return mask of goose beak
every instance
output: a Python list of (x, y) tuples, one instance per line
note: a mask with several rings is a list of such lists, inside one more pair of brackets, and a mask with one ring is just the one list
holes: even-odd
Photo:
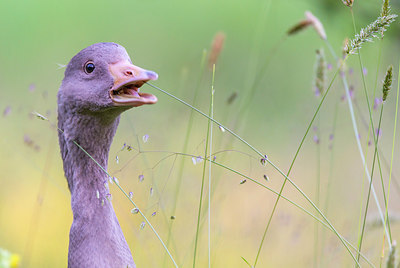
[(140, 92), (140, 87), (145, 83), (150, 80), (156, 80), (158, 77), (157, 73), (143, 69), (132, 64), (127, 61), (118, 61), (120, 62), (113, 63), (109, 65), (109, 70), (111, 74), (114, 79), (114, 83), (109, 93), (112, 101), (115, 106), (130, 106), (135, 107), (140, 106), (146, 104), (153, 104), (157, 102), (157, 97), (153, 95), (148, 93), (144, 93)]

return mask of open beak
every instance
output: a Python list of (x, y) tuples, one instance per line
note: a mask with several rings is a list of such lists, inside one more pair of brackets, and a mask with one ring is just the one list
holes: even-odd
[(140, 106), (146, 104), (153, 104), (157, 102), (157, 98), (153, 95), (148, 93), (144, 93), (140, 92), (140, 87), (145, 83), (150, 80), (155, 80), (159, 77), (155, 72), (146, 70), (139, 67), (133, 65), (127, 61), (121, 61), (114, 63), (110, 64), (109, 67), (110, 72), (114, 79), (114, 83), (109, 93), (112, 101), (115, 106), (130, 106), (135, 107)]

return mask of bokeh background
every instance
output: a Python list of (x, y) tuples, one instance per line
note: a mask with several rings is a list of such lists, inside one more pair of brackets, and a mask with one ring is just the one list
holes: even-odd
[[(47, 116), (52, 123), (57, 122), (56, 95), (63, 76), (64, 66), (79, 50), (96, 42), (117, 42), (125, 47), (136, 65), (156, 71), (160, 77), (154, 84), (192, 104), (197, 89), (195, 107), (208, 112), (211, 83), (211, 69), (206, 65), (213, 38), (218, 33), (225, 34), (225, 41), (216, 65), (215, 80), (215, 117), (265, 154), (279, 167), (286, 172), (309, 122), (320, 100), (314, 93), (313, 84), (316, 49), (323, 49), (332, 68), (327, 74), (327, 82), (332, 79), (336, 65), (325, 44), (311, 28), (281, 41), (288, 29), (303, 18), (307, 9), (322, 21), (333, 49), (340, 55), (343, 39), (354, 35), (350, 10), (339, 0), (241, 1), (234, 0), (206, 1), (153, 0), (145, 1), (14, 1), (2, 0), (0, 7), (0, 247), (19, 255), (21, 267), (65, 267), (67, 263), (68, 233), (72, 220), (69, 191), (63, 173), (57, 138), (57, 131), (49, 122), (39, 120), (30, 113), (36, 111)], [(159, 102), (155, 105), (131, 110), (123, 115), (110, 153), (109, 170), (127, 191), (132, 191), (136, 202), (168, 245), (179, 266), (187, 267), (192, 265), (203, 163), (193, 164), (193, 158), (172, 154), (183, 151), (191, 110), (162, 93), (146, 85), (142, 89), (157, 95)], [(366, 183), (352, 128), (347, 103), (340, 100), (344, 93), (340, 80), (336, 79), (313, 129), (308, 137), (290, 176), (312, 200), (317, 201), (316, 184), (320, 169), (319, 204), (338, 231), (355, 245), (359, 226), (360, 204), (365, 205)], [(263, 188), (232, 173), (213, 166), (211, 242), (213, 267), (248, 267), (241, 257), (253, 263), (276, 196)], [(322, 267), (348, 267), (354, 262), (336, 237), (319, 224), (317, 244), (315, 238), (315, 220), (282, 199), (279, 205), (260, 255), (258, 267), (309, 267), (315, 263)], [(141, 230), (142, 216), (131, 214), (132, 206), (116, 187), (112, 185), (113, 204), (138, 267), (173, 267), (160, 243), (147, 225)], [(260, 166), (259, 156), (214, 125), (213, 151), (218, 152), (216, 160), (278, 190), (284, 179), (270, 166)], [(400, 41), (400, 28), (397, 20), (386, 34), (383, 41), (365, 45), (361, 50), (370, 100), (378, 76), (378, 96), (387, 65), (392, 64), (397, 78)], [(368, 147), (367, 128), (368, 113), (363, 93), (358, 57), (353, 55), (347, 62), (346, 73), (353, 88), (357, 120), (369, 167), (372, 162), (372, 148)], [(395, 110), (395, 89), (385, 105), (380, 143), (383, 176), (386, 187), (389, 178), (386, 163), (390, 161)], [(376, 206), (371, 202), (362, 252), (377, 266), (382, 249), (383, 231), (378, 222)], [(399, 238), (400, 156), (397, 142), (395, 154), (390, 200), (393, 239)], [(193, 124), (185, 153), (196, 156), (204, 154), (207, 120), (198, 114), (193, 114)], [(375, 20), (380, 11), (381, 0), (356, 1), (353, 8), (358, 29)], [(201, 230), (197, 263), (199, 268), (207, 265), (207, 215), (204, 209), (201, 218)], [(265, 62), (269, 64), (248, 105), (241, 108), (256, 76)], [(288, 184), (283, 193), (295, 202), (313, 212), (311, 206)], [(379, 177), (375, 176), (375, 186), (382, 205), (383, 201)], [(144, 152), (120, 150), (125, 143)], [(399, 13), (400, 1), (391, 1), (394, 13)], [(233, 93), (238, 97), (231, 103), (226, 102)], [(138, 175), (144, 175), (144, 182), (139, 182)], [(373, 111), (374, 118), (378, 120), (378, 111)], [(335, 131), (333, 142), (328, 138)], [(313, 140), (314, 136), (320, 140), (318, 145)], [(335, 113), (338, 123), (333, 127)]]

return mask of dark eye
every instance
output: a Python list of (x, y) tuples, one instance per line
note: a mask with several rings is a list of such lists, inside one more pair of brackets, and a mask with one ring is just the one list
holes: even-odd
[(85, 72), (88, 73), (92, 73), (94, 71), (95, 67), (94, 63), (92, 62), (87, 62), (84, 67)]

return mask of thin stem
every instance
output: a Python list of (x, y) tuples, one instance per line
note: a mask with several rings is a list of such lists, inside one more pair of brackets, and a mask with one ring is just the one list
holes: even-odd
[[(294, 202), (289, 199), (283, 195), (263, 184), (254, 179), (239, 172), (229, 167), (209, 159), (204, 160), (209, 161), (216, 165), (228, 170), (262, 187), (279, 196), (304, 212), (315, 220), (319, 222), (325, 227), (332, 231), (332, 232), (336, 233), (335, 231), (329, 223), (326, 223), (317, 217), (301, 206)], [(340, 238), (354, 250), (357, 252), (357, 251), (356, 247), (352, 245), (352, 244), (339, 234)], [(367, 261), (370, 266), (374, 267), (374, 266), (364, 255), (364, 260)], [(360, 252), (361, 256), (363, 256), (362, 252), (361, 254)]]
[[(398, 82), (397, 88), (396, 105), (395, 111), (394, 128), (393, 133), (392, 148), (390, 165), (389, 174), (389, 179), (387, 193), (387, 201), (385, 211), (385, 225), (387, 221), (388, 223), (389, 218), (388, 213), (389, 202), (389, 198), (391, 183), (393, 167), (394, 152), (395, 144), (396, 133), (397, 123), (397, 118), (399, 105), (399, 101), (400, 81), (400, 64), (399, 62)], [(384, 105), (384, 103), (381, 104)], [(383, 240), (385, 240), (384, 237)]]
[[(194, 251), (193, 262), (193, 268), (196, 266), (197, 249), (198, 245), (198, 241), (200, 226), (201, 211), (202, 209), (203, 197), (205, 178), (206, 166), (207, 162), (205, 161), (204, 161), (203, 165), (202, 180), (200, 194), (198, 213), (197, 219), (197, 223), (195, 241)], [(206, 137), (204, 159), (208, 158), (208, 150), (210, 135), (211, 122), (209, 119), (208, 123)], [(212, 95), (210, 103), (209, 112), (209, 117), (212, 118), (212, 115), (213, 95)], [(213, 74), (212, 89), (213, 91), (214, 75), (214, 70), (213, 68)], [(210, 262), (210, 255), (208, 257), (209, 259), (209, 264)], [(210, 246), (209, 244), (207, 245)], [(209, 243), (209, 239), (208, 242)]]
[[(174, 192), (175, 199), (172, 207), (171, 214), (175, 215), (177, 205), (181, 187), (182, 183), (183, 173), (185, 163), (183, 158), (182, 158), (179, 169), (177, 177), (177, 181), (175, 187), (175, 194)], [(199, 75), (197, 79), (197, 83), (195, 88), (192, 102), (194, 106), (195, 105), (197, 98), (201, 82), (203, 77), (205, 66), (206, 57), (207, 53), (204, 49), (200, 65), (200, 71)], [(186, 152), (188, 147), (192, 129), (193, 125), (193, 117), (194, 113), (191, 109), (190, 114), (183, 147), (183, 152)], [(169, 226), (167, 242), (168, 246), (171, 239), (173, 225), (172, 222)]]
[[(317, 153), (316, 160), (316, 175), (317, 179), (316, 186), (315, 192), (316, 190), (316, 205), (319, 206), (320, 200), (320, 180), (321, 172), (320, 168), (321, 164), (321, 157), (320, 140), (319, 142), (320, 136), (320, 129), (319, 131), (320, 125), (320, 121), (318, 116), (318, 120), (316, 124), (317, 125), (317, 129), (316, 133), (317, 137), (316, 146)], [(319, 240), (319, 230), (317, 222), (315, 222), (314, 231), (314, 267), (317, 267), (318, 260)]]
[[(375, 164), (375, 160), (376, 160), (379, 136), (379, 133), (375, 142), (376, 143), (375, 146), (373, 159), (371, 173), (371, 180), (370, 180), (368, 192), (364, 214), (362, 229), (359, 240), (359, 244), (358, 251), (360, 252), (361, 250), (364, 232), (365, 231), (366, 221), (368, 211), (370, 196), (370, 191), (371, 193), (373, 175)], [(379, 121), (378, 127), (378, 131), (380, 131), (381, 121), (382, 120), (383, 108), (384, 106), (382, 105), (381, 107)], [(360, 259), (359, 254), (357, 257), (358, 261)]]
[[(309, 202), (318, 213), (327, 223), (333, 230), (336, 235), (345, 247), (354, 260), (356, 261), (355, 257), (350, 250), (346, 244), (343, 239), (321, 211), (303, 191), (285, 174), (274, 164), (267, 158), (265, 160), (277, 171), (285, 178), (285, 182), (289, 181), (292, 186)], [(202, 115), (220, 126), (224, 127), (225, 130), (238, 139), (263, 158), (266, 157), (254, 147), (238, 135), (228, 128), (224, 126), (214, 119), (209, 117), (198, 109), (189, 104), (173, 95), (165, 91), (160, 88), (149, 83), (147, 84), (171, 97), (201, 114)], [(302, 145), (313, 121), (314, 121), (315, 117), (321, 106), (324, 99), (329, 91), (337, 74), (339, 69), (335, 72), (335, 75), (328, 88), (319, 105), (307, 130), (306, 134), (303, 138), (301, 145)], [(297, 155), (299, 151), (301, 146), (300, 146), (296, 154)]]
[[(329, 146), (330, 146), (330, 155), (329, 174), (328, 178), (327, 187), (326, 185), (327, 192), (325, 197), (324, 208), (323, 212), (327, 215), (328, 211), (330, 198), (331, 194), (331, 187), (333, 174), (334, 166), (334, 146), (335, 142), (336, 128), (338, 112), (339, 101), (337, 100), (335, 105), (332, 130), (329, 139), (331, 143)], [(324, 244), (325, 240), (325, 234), (326, 236), (325, 229), (324, 229), (322, 233), (321, 243)], [(323, 267), (323, 263), (319, 266)]]
[[(343, 243), (348, 244), (352, 249), (357, 250), (354, 246), (343, 237), (339, 235), (333, 227), (329, 222), (326, 223), (321, 220), (315, 216), (305, 209), (294, 202), (286, 198), (285, 196), (281, 195), (282, 198), (303, 211), (314, 219), (318, 221), (337, 235)], [(247, 176), (222, 164), (216, 162), (209, 159), (203, 159), (217, 165), (230, 171), (245, 178), (246, 178), (260, 186), (278, 195), (278, 193), (272, 189), (265, 185), (259, 182), (254, 179)], [(108, 176), (110, 176), (104, 168), (89, 154), (78, 144), (74, 141), (73, 141), (76, 145), (88, 155)], [(163, 245), (167, 252), (177, 268), (176, 264), (165, 245), (160, 238), (156, 232), (154, 228), (151, 229), (155, 232), (160, 241)], [(47, 118), (37, 112), (33, 112), (39, 119), (48, 121), (54, 126)], [(174, 153), (172, 154), (194, 157), (194, 155), (183, 153)], [(123, 192), (133, 205), (137, 208), (136, 204), (128, 196), (124, 190)], [(372, 267), (374, 265), (361, 253), (362, 258), (366, 260)], [(155, 152), (159, 153), (164, 151), (142, 151), (139, 153)], [(140, 214), (146, 219), (146, 218), (139, 209)], [(57, 128), (59, 132), (63, 132), (63, 130)], [(121, 186), (120, 190), (123, 190)], [(152, 227), (150, 223), (148, 224)]]
[[(208, 267), (210, 268), (211, 266), (211, 192), (212, 176), (211, 178), (212, 172), (212, 166), (210, 162), (209, 167), (209, 175), (208, 196), (208, 257), (209, 255), (208, 263)], [(210, 115), (212, 119), (214, 115), (214, 97), (215, 89), (214, 91), (215, 71), (215, 64), (213, 64), (212, 80), (211, 93)], [(209, 120), (208, 122), (210, 125), (210, 138), (209, 149), (210, 147), (209, 154), (209, 159), (211, 159), (212, 155), (213, 132), (213, 126)]]
[[(257, 254), (255, 261), (254, 266), (256, 266), (265, 238), (272, 220), (272, 218), (276, 210), (281, 195), (286, 184), (287, 180), (286, 178), (289, 177), (291, 171), (293, 167), (302, 146), (317, 115), (326, 97), (329, 92), (338, 73), (340, 69), (340, 66), (335, 73), (329, 85), (322, 98), (306, 130), (305, 134), (304, 134), (295, 154), (292, 161), (287, 173), (284, 181), (279, 192), (279, 194), (275, 202), (270, 216), (261, 241)], [(342, 65), (344, 62), (343, 60)]]
[[(358, 49), (358, 56), (363, 85), (364, 94), (366, 99), (369, 115), (369, 121), (372, 128), (373, 137), (375, 146), (377, 146), (377, 138), (375, 134), (371, 108), (368, 96), (366, 83), (365, 78), (363, 71), (363, 67), (361, 57), (360, 49)], [(381, 220), (387, 236), (387, 240), (389, 245), (390, 251), (392, 246), (391, 243), (391, 235), (388, 231), (386, 227), (383, 213), (373, 186), (372, 181), (372, 176), (370, 177), (368, 173), (367, 174), (367, 176), (372, 187), (372, 191), (380, 216)], [(352, 9), (351, 10), (352, 19), (354, 31), (355, 35), (356, 33), (356, 26), (355, 22), (354, 13)], [(361, 234), (359, 242), (359, 246), (361, 249), (362, 238), (362, 234)], [(384, 189), (383, 187), (383, 192), (384, 198), (386, 201), (386, 194)], [(349, 104), (351, 107), (351, 99), (348, 98)], [(360, 143), (359, 139), (357, 134), (357, 140), (358, 144)], [(366, 170), (366, 172), (368, 172), (367, 166), (365, 164)], [(360, 144), (359, 148), (362, 152), (361, 146)], [(377, 148), (375, 148), (376, 153), (377, 152)], [(369, 200), (369, 193), (367, 199)], [(364, 155), (361, 156), (364, 157)], [(352, 120), (353, 122), (353, 117)], [(355, 124), (355, 119), (354, 122)]]

